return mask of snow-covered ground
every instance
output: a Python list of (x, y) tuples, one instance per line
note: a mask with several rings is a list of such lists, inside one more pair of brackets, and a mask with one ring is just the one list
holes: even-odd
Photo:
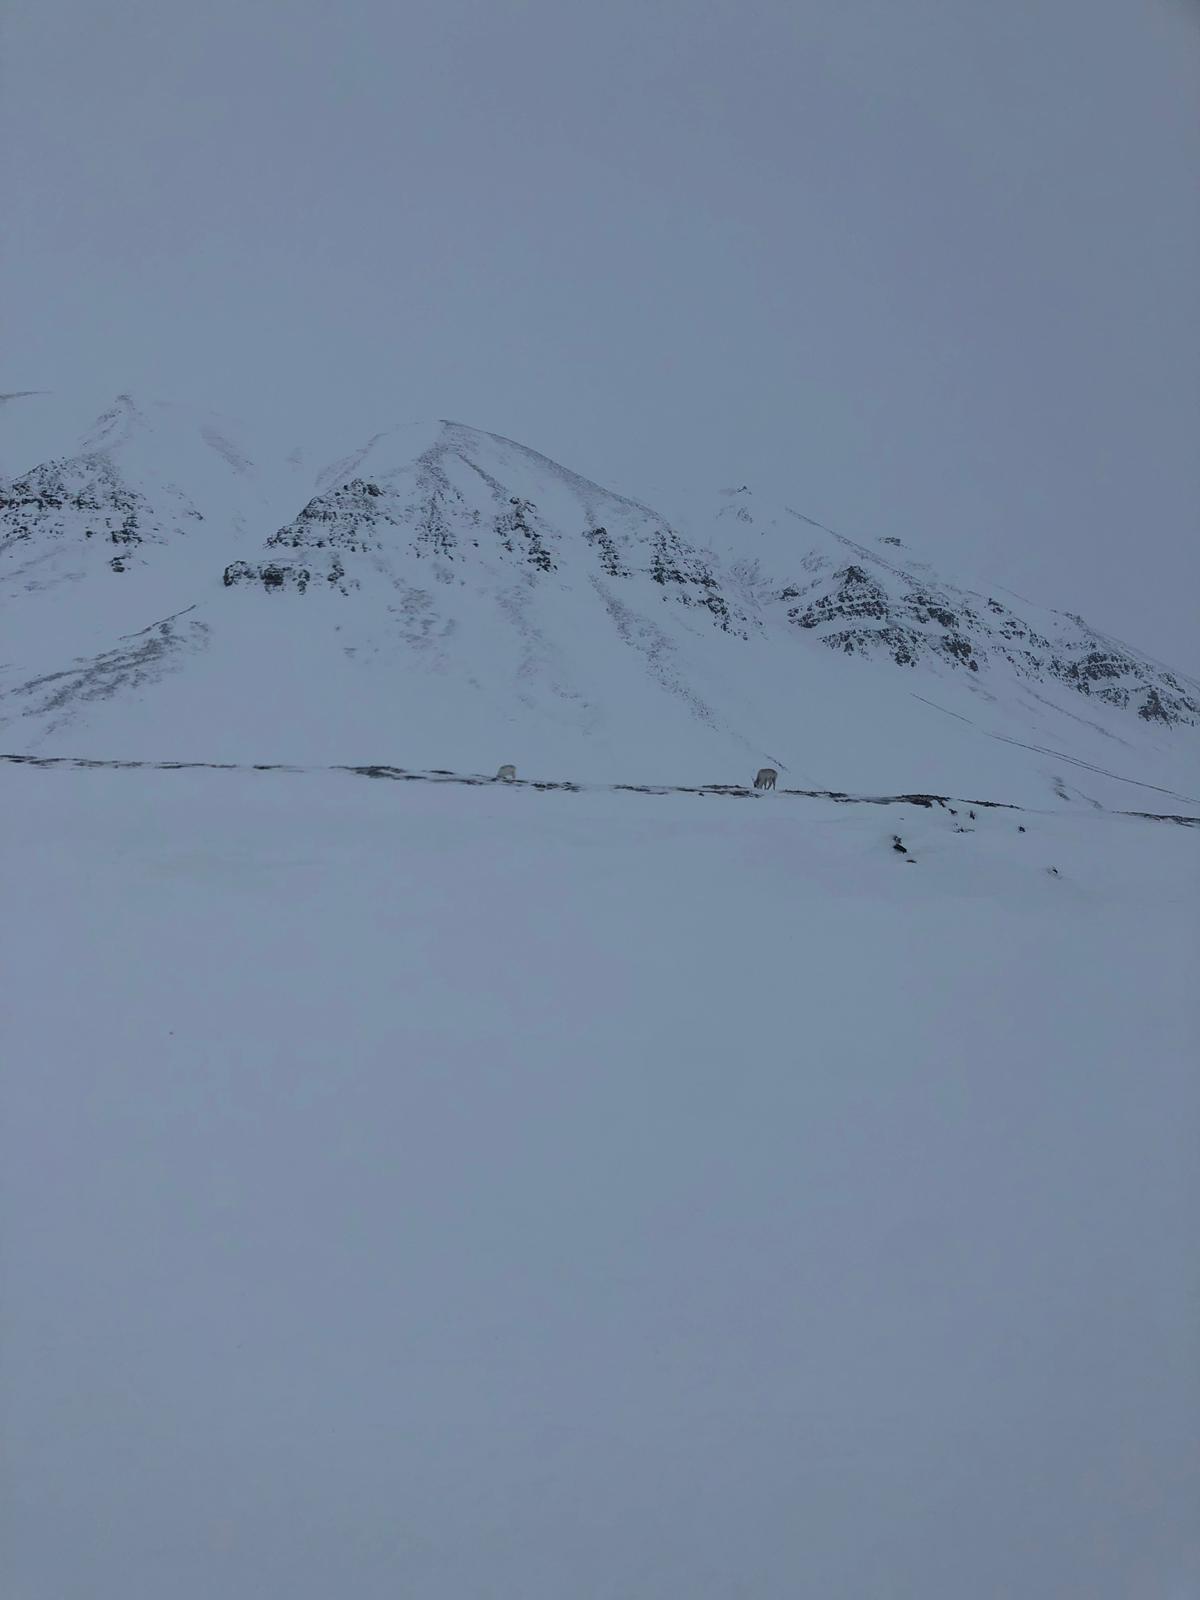
[(88, 771), (1, 766), (3, 1125), (7, 1593), (22, 1600), (483, 1600), (1043, 1599), (1194, 1596), (1200, 1579), (1194, 1512), (1200, 1406), (1195, 972), (1198, 830), (1101, 813), (949, 809), (383, 782), (343, 773)]

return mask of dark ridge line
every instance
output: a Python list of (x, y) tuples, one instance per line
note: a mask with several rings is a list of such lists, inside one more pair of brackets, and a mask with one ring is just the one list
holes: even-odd
[(118, 636), (122, 639), (132, 639), (140, 636), (166, 624), (180, 616), (184, 615), (197, 608), (198, 602), (193, 604), (148, 625), (144, 628), (133, 633)]
[(1143, 819), (1170, 822), (1185, 826), (1200, 827), (1200, 817), (1171, 814), (1162, 814), (1131, 811), (1114, 813), (1118, 815), (1129, 816)]
[[(58, 757), (0, 753), (0, 761), (44, 767), (67, 766), (79, 769), (156, 770), (281, 771), (295, 773), (314, 771), (342, 772), (397, 781), (417, 781), (478, 786), (495, 786), (498, 780), (485, 775), (458, 774), (446, 769), (409, 770), (384, 764), (351, 765), (343, 764), (314, 768), (281, 763), (241, 763), (190, 761), (153, 761), (113, 758)], [(715, 783), (707, 785), (583, 784), (569, 780), (513, 779), (507, 787), (566, 792), (624, 792), (657, 795), (681, 794), (742, 798), (755, 796), (751, 787)], [(913, 804), (928, 808), (957, 799), (957, 804), (994, 809), (1024, 809), (1011, 803), (920, 793), (892, 795), (854, 795), (847, 792), (780, 787), (775, 793), (806, 798), (819, 798), (847, 804)]]
[[(986, 737), (1063, 761), (1096, 775), (1149, 790), (1188, 803), (1200, 805), (1200, 799), (1174, 791), (1164, 787), (1128, 778), (1092, 763), (1043, 746), (1028, 743), (1003, 734), (992, 732), (965, 716), (940, 705), (913, 691), (908, 691), (913, 698), (958, 720), (962, 721)], [(1134, 815), (1143, 815), (1143, 813), (1128, 813)]]
[[(308, 767), (282, 763), (240, 763), (193, 761), (151, 761), (127, 759), (41, 756), (0, 752), (0, 762), (41, 767), (63, 766), (77, 769), (144, 770), (168, 771), (197, 770), (306, 773), (311, 772), (340, 772), (392, 781), (450, 783), (466, 786), (526, 788), (540, 791), (634, 793), (652, 795), (688, 794), (701, 797), (754, 798), (756, 791), (746, 786), (720, 784), (677, 786), (627, 784), (582, 784), (574, 781), (515, 779), (502, 786), (494, 777), (453, 773), (444, 768), (416, 771), (383, 764), (352, 765), (336, 764), (326, 767)], [(777, 794), (803, 798), (822, 799), (841, 804), (884, 805), (908, 804), (930, 809), (935, 805), (946, 809), (952, 800), (959, 806), (1009, 810), (1025, 814), (1028, 808), (1012, 803), (928, 793), (906, 793), (894, 795), (858, 795), (840, 791), (783, 788), (776, 789)], [(1200, 816), (1104, 810), (1104, 814), (1200, 827)]]
[(1160, 786), (1126, 778), (1097, 765), (1039, 745), (1030, 744), (1005, 735), (989, 733), (988, 737), (1064, 761), (1081, 769), (1112, 780), (1140, 787), (1194, 804), (1200, 804), (1195, 797), (1180, 794)]

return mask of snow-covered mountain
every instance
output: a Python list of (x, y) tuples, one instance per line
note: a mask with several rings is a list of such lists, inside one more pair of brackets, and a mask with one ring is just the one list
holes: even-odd
[(1063, 685), (1092, 699), (1135, 712), (1148, 723), (1195, 725), (1200, 719), (1200, 687), (1088, 625), (1082, 617), (1039, 608), (1013, 595), (1005, 600), (945, 583), (927, 564), (906, 554), (901, 539), (885, 535), (873, 549), (787, 508), (759, 511), (748, 486), (725, 490), (715, 519), (721, 530), (718, 540), (735, 580), (758, 604), (761, 614), (810, 631), (829, 648), (906, 667), (940, 665), (979, 674), (981, 680), (1014, 678), (1027, 685)]
[[(0, 1518), (9, 1594), (224, 1600), (495, 1596), (784, 1597), (1194, 1595), (1194, 1358), (1195, 895), (1197, 686), (1082, 623), (927, 565), (889, 538), (868, 547), (739, 489), (667, 518), (499, 436), (448, 423), (387, 431), (330, 465), (213, 418), (123, 399), (93, 428), (64, 425), (53, 396), (13, 396), (12, 472), (0, 485), (0, 756), (4, 1095), (0, 1134), (7, 1212), (1, 1398), (13, 1473)], [(762, 763), (781, 768), (775, 793), (747, 798)], [(532, 783), (489, 781), (509, 761)]]
[(123, 393), (83, 427), (78, 405), (46, 393), (10, 396), (0, 411), (1, 458), (8, 473), (0, 482), (0, 593), (4, 602), (3, 663), (42, 668), (109, 649), (125, 632), (196, 601), (229, 551), (261, 538), (263, 526), (285, 513), (297, 496), (294, 467), (267, 458), (251, 430), (213, 415), (166, 403), (142, 405)]
[(82, 438), (0, 482), (0, 574), (6, 617), (0, 663), (2, 741), (11, 751), (317, 763), (373, 760), (481, 771), (510, 759), (535, 776), (664, 782), (737, 779), (767, 761), (798, 787), (933, 791), (1145, 807), (1152, 789), (1193, 794), (1200, 686), (1072, 617), (936, 574), (890, 537), (869, 548), (739, 487), (673, 521), (502, 436), (447, 422), (385, 430), (305, 481), (310, 451), (272, 453), (220, 419), (121, 397)]

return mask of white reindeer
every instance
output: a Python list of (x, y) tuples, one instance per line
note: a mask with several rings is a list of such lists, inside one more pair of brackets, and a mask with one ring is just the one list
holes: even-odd
[(496, 775), (496, 781), (500, 781), (508, 783), (515, 781), (516, 777), (516, 770), (514, 765), (510, 764), (505, 764), (500, 767)]
[(765, 767), (759, 770), (754, 780), (754, 789), (762, 791), (775, 790), (778, 774), (776, 769), (769, 767)]

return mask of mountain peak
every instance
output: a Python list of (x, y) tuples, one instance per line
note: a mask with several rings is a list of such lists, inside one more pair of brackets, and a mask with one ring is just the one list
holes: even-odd
[(140, 412), (130, 393), (121, 393), (116, 396), (112, 402), (95, 420), (90, 429), (80, 442), (80, 447), (83, 452), (89, 453), (114, 450), (128, 443), (136, 430), (148, 426), (145, 416)]

